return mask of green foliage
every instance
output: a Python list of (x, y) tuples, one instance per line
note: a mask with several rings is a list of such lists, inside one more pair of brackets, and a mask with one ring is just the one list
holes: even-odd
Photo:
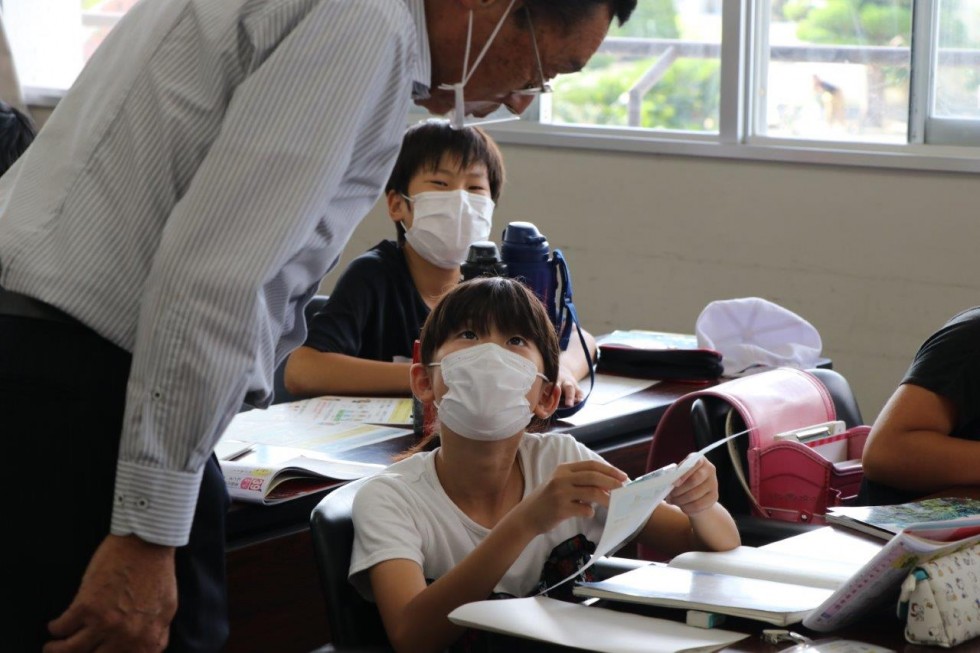
[[(675, 62), (661, 80), (644, 97), (641, 110), (641, 126), (647, 128), (700, 131), (717, 131), (719, 107), (720, 64), (716, 61), (683, 59)], [(555, 86), (556, 97), (561, 99), (555, 103), (554, 116), (558, 121), (613, 126), (628, 126), (627, 91), (655, 61), (651, 58), (640, 61), (622, 64), (559, 79)]]
[(677, 16), (674, 6), (674, 0), (643, 0), (638, 2), (637, 6), (627, 23), (621, 26), (613, 25), (609, 32), (609, 36), (656, 38), (679, 38), (680, 32), (677, 23)]
[(954, 48), (980, 49), (980, 30), (976, 31), (976, 37), (971, 39), (964, 20), (971, 20), (966, 14), (971, 8), (973, 12), (973, 20), (980, 21), (980, 4), (971, 5), (964, 9), (960, 0), (948, 0), (942, 6), (939, 16), (940, 40), (943, 47)]
[[(797, 31), (798, 37), (805, 42), (832, 44), (887, 45), (906, 41), (911, 29), (911, 0), (829, 0), (822, 4), (807, 3), (803, 0), (798, 0), (792, 9), (799, 21)], [(805, 5), (809, 6), (808, 12)]]

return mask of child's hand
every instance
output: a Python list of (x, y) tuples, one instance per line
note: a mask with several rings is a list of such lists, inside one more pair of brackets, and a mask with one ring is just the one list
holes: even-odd
[(566, 367), (560, 364), (558, 372), (557, 383), (561, 391), (561, 405), (567, 407), (572, 406), (581, 401), (585, 395), (574, 375)]
[(675, 483), (674, 488), (668, 496), (667, 501), (677, 506), (688, 516), (694, 515), (709, 508), (717, 502), (719, 496), (716, 470), (713, 464), (702, 456), (692, 469)]
[(590, 517), (594, 515), (596, 504), (608, 507), (610, 491), (622, 486), (628, 478), (626, 474), (609, 464), (598, 461), (580, 461), (559, 465), (551, 479), (537, 488), (515, 508), (515, 517), (525, 520), (524, 524), (538, 534), (547, 532), (566, 519), (573, 517)]

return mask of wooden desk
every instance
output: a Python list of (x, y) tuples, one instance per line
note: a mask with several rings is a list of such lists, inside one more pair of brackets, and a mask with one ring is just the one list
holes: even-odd
[[(228, 516), (226, 549), (231, 625), (227, 653), (307, 653), (331, 640), (326, 618), (326, 606), (320, 589), (309, 526), (309, 517), (313, 508), (327, 492), (320, 493), (274, 506), (263, 506), (235, 503)], [(576, 427), (555, 425), (555, 429), (573, 434), (616, 466), (634, 477), (644, 472), (650, 441), (659, 418), (674, 400), (705, 385), (665, 382), (602, 406), (598, 422)], [(363, 447), (348, 457), (364, 462), (389, 463), (392, 455), (409, 447), (410, 438)]]

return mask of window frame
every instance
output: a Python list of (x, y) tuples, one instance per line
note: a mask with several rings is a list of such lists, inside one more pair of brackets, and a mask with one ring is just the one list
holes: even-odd
[[(929, 114), (934, 86), (932, 79), (938, 48), (938, 3), (913, 0), (913, 12), (907, 143), (896, 144), (780, 138), (764, 135), (761, 122), (767, 119), (754, 90), (757, 80), (765, 79), (768, 62), (768, 22), (771, 11), (771, 0), (722, 0), (721, 68), (718, 133), (703, 133), (580, 125), (558, 125), (539, 122), (540, 103), (536, 101), (520, 121), (491, 124), (486, 127), (499, 142), (507, 144), (636, 153), (885, 168), (980, 173), (980, 120), (933, 117)], [(64, 90), (25, 86), (24, 94), (28, 104), (52, 108), (64, 94)], [(82, 11), (83, 25), (118, 21), (118, 16), (94, 11)], [(409, 117), (413, 121), (423, 115), (421, 111)]]

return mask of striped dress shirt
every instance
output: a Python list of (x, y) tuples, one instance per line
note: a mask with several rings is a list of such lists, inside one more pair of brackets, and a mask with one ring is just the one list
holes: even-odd
[(142, 0), (114, 28), (45, 125), (34, 144), (0, 182), (0, 285), (58, 306), (133, 355), (119, 456), (111, 532), (175, 547), (187, 542), (204, 462), (244, 398), (257, 405), (269, 404), (274, 367), (305, 337), (302, 307), (337, 259), (355, 227), (379, 197), (399, 149), (411, 100), (429, 86), (430, 64), (423, 0)]

